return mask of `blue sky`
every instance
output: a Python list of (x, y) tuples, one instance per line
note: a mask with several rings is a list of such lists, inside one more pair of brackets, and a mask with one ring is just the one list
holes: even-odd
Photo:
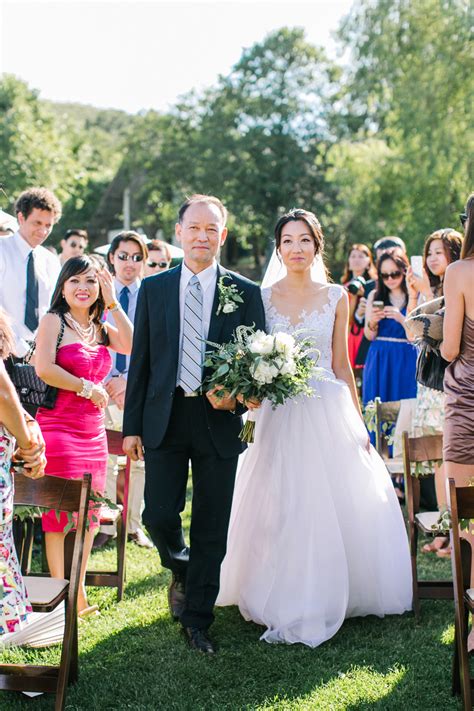
[(0, 0), (0, 71), (15, 74), (40, 91), (40, 97), (60, 101), (74, 101), (106, 108), (119, 108), (132, 112), (151, 108), (165, 110), (180, 95), (192, 89), (212, 85), (219, 74), (226, 74), (239, 57), (243, 48), (263, 39), (267, 33), (282, 26), (304, 27), (308, 41), (325, 47), (333, 57), (336, 50), (331, 34), (352, 5), (352, 0), (314, 0), (310, 2), (288, 2), (281, 0), (217, 0), (213, 2), (185, 1), (162, 2), (155, 0), (124, 1), (106, 0), (62, 0), (56, 3), (45, 0)]

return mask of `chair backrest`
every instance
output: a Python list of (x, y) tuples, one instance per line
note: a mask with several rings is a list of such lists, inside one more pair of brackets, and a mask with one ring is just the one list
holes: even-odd
[(402, 442), (404, 474), (407, 508), (409, 521), (413, 524), (416, 513), (418, 513), (420, 506), (420, 484), (418, 478), (412, 475), (411, 464), (415, 463), (439, 460), (442, 460), (442, 455), (443, 438), (441, 434), (437, 435), (428, 435), (417, 437), (410, 437), (408, 432), (404, 431), (402, 434)]
[(396, 423), (401, 405), (401, 401), (390, 401), (382, 402), (380, 397), (375, 397), (375, 403), (376, 407), (375, 412), (375, 429), (376, 449), (379, 454), (382, 454), (384, 441), (383, 438), (383, 424), (391, 425)]
[(451, 529), (450, 533), (452, 549), (452, 566), (455, 594), (459, 596), (459, 601), (462, 605), (461, 599), (465, 589), (470, 588), (472, 557), (471, 546), (469, 542), (461, 537), (459, 525), (461, 519), (474, 519), (474, 487), (456, 487), (454, 479), (448, 479), (447, 501), (448, 507), (451, 517)]
[(108, 450), (109, 454), (119, 456), (125, 456), (122, 447), (122, 439), (123, 441), (122, 433), (119, 431), (108, 429), (106, 430)]
[(15, 491), (14, 500), (15, 504), (38, 506), (70, 512), (78, 512), (81, 505), (81, 498), (84, 488), (90, 480), (90, 474), (85, 474), (83, 479), (69, 479), (48, 475), (37, 479), (33, 479), (17, 472), (14, 477), (15, 481)]

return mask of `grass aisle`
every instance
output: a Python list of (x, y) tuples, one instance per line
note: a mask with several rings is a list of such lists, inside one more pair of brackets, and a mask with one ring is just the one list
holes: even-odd
[[(218, 610), (212, 634), (219, 646), (219, 654), (210, 659), (188, 651), (177, 624), (171, 622), (168, 614), (166, 593), (169, 574), (160, 567), (157, 553), (128, 544), (128, 582), (124, 601), (117, 605), (114, 589), (91, 589), (90, 602), (99, 604), (102, 617), (83, 623), (80, 628), (80, 678), (78, 684), (69, 688), (66, 707), (70, 711), (109, 711), (114, 710), (153, 711), (160, 709), (184, 711), (238, 709), (258, 709), (339, 711), (357, 709), (442, 711), (459, 708), (459, 703), (450, 696), (450, 676), (453, 633), (453, 607), (450, 601), (423, 601), (422, 606), (422, 624), (417, 627), (411, 614), (383, 619), (373, 617), (349, 620), (332, 640), (313, 651), (301, 645), (277, 646), (258, 641), (262, 629), (242, 620), (236, 608)], [(20, 694), (0, 692), (0, 709), (6, 711), (41, 711), (54, 708), (51, 695), (28, 699)], [(58, 659), (58, 649), (3, 652), (2, 659), (9, 662), (30, 661), (45, 663)], [(450, 562), (423, 555), (424, 575), (450, 576)], [(110, 548), (93, 555), (93, 568), (114, 564), (115, 548)]]

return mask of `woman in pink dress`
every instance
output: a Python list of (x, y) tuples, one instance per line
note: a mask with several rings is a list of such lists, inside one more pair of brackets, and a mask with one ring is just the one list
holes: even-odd
[[(133, 328), (131, 323), (117, 302), (111, 275), (88, 256), (71, 258), (63, 266), (53, 295), (49, 312), (41, 320), (36, 341), (35, 365), (38, 376), (50, 385), (59, 389), (55, 406), (52, 410), (40, 409), (37, 416), (46, 444), (47, 474), (69, 478), (81, 478), (86, 471), (92, 473), (92, 490), (102, 495), (105, 487), (107, 456), (107, 444), (104, 420), (104, 409), (109, 399), (102, 382), (112, 366), (108, 347), (120, 353), (130, 354)], [(43, 516), (48, 564), (53, 577), (64, 578), (64, 542), (67, 517), (63, 511), (58, 519), (53, 510)], [(97, 607), (88, 605), (85, 588), (85, 574), (97, 523), (90, 513), (88, 529), (86, 533), (77, 612), (83, 617), (97, 612)], [(114, 312), (115, 327), (101, 320), (105, 308)]]

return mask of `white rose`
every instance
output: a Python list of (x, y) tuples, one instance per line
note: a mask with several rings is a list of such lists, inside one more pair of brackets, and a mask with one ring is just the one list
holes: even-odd
[(231, 313), (235, 311), (236, 309), (236, 305), (232, 302), (228, 302), (230, 303), (225, 303), (222, 310), (223, 310), (223, 313)]
[(278, 370), (275, 366), (268, 363), (262, 360), (257, 366), (252, 369), (252, 374), (255, 380), (261, 383), (271, 383), (275, 378), (278, 374)]
[(273, 336), (269, 335), (262, 331), (256, 331), (249, 341), (248, 345), (250, 352), (255, 353), (261, 355), (267, 355), (271, 353), (274, 347), (274, 340)]
[(281, 332), (279, 332), (274, 335), (275, 341), (275, 348), (279, 353), (288, 354), (292, 352), (295, 346), (295, 341), (294, 337), (289, 334)]
[(296, 371), (296, 362), (291, 358), (289, 358), (284, 364), (279, 372), (283, 375), (295, 375)]

